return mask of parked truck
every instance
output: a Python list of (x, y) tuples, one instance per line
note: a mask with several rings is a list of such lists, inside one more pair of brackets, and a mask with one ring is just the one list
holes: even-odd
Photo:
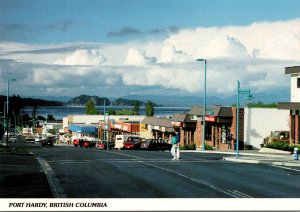
[(289, 132), (290, 131), (281, 130), (277, 130), (275, 131), (271, 131), (270, 136), (269, 136), (265, 138), (264, 137), (263, 146), (264, 146), (269, 143), (278, 142), (284, 142), (289, 143), (289, 137), (290, 139)]

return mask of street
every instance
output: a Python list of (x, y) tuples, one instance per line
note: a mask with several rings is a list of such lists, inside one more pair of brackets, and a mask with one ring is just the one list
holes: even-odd
[(261, 164), (252, 164), (236, 163), (223, 160), (226, 155), (210, 153), (188, 152), (181, 152), (181, 160), (173, 161), (170, 152), (164, 151), (99, 150), (95, 148), (76, 148), (73, 146), (59, 146), (57, 145), (52, 148), (45, 148), (33, 147), (29, 149), (51, 172), (51, 176), (54, 188), (58, 191), (58, 197), (79, 198), (300, 198), (300, 171), (296, 169), (285, 169), (281, 167), (270, 166)]

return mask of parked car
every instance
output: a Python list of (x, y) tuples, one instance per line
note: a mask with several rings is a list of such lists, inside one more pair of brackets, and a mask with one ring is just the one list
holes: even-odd
[(74, 139), (73, 141), (73, 145), (76, 147), (80, 146), (81, 147), (88, 148), (88, 147), (90, 148), (95, 147), (96, 143), (96, 141), (89, 141), (85, 139)]
[(9, 142), (12, 143), (16, 143), (17, 138), (16, 137), (15, 135), (10, 135), (9, 138)]
[(42, 147), (49, 146), (49, 147), (53, 147), (54, 139), (55, 141), (54, 137), (50, 136), (48, 136), (44, 139), (40, 140), (40, 141), (42, 145)]
[(134, 139), (138, 139), (141, 137), (137, 135), (116, 135), (115, 146), (114, 148), (117, 149), (123, 149), (124, 147), (125, 142), (128, 140)]
[[(96, 148), (103, 150), (106, 150), (107, 148), (107, 141), (101, 141), (96, 143)], [(115, 143), (116, 142), (110, 141), (108, 142), (108, 146), (109, 144), (108, 148), (111, 149), (114, 147)]]
[(28, 135), (26, 138), (27, 143), (34, 143), (35, 141), (35, 137), (31, 135)]
[(140, 137), (128, 137), (128, 138), (124, 143), (124, 144), (123, 148), (126, 149), (139, 149), (141, 145), (142, 140), (141, 139)]
[(162, 139), (147, 139), (141, 143), (140, 148), (140, 149), (155, 150), (168, 150), (170, 151), (172, 147), (172, 144), (169, 143)]

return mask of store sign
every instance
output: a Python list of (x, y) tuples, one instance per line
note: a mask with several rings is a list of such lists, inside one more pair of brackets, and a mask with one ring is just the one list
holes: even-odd
[(207, 115), (206, 117), (205, 115), (205, 121), (208, 122), (216, 122), (216, 116)]
[(121, 129), (121, 125), (119, 124), (115, 124), (114, 128), (115, 127), (117, 129)]
[(161, 128), (158, 126), (154, 126), (153, 130), (154, 129), (155, 130), (159, 130)]
[(182, 127), (182, 122), (171, 122), (172, 126), (177, 127)]

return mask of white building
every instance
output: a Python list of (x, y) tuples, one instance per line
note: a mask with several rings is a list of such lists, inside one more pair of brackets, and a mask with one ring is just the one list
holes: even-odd
[(261, 148), (260, 144), (263, 144), (263, 139), (269, 136), (271, 131), (281, 130), (288, 131), (290, 126), (290, 121), (289, 114), (290, 114), (288, 110), (280, 110), (276, 108), (245, 108), (244, 115), (244, 138), (245, 144), (251, 145), (256, 148)]

